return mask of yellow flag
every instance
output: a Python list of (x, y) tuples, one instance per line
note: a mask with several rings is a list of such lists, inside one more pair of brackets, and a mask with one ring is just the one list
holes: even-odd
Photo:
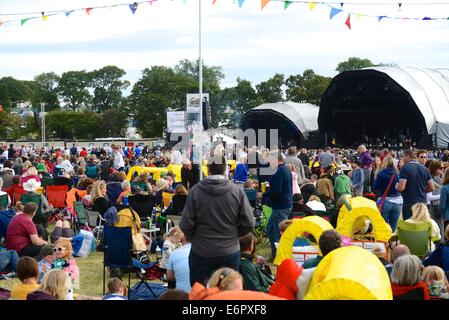
[(313, 11), (316, 5), (316, 2), (310, 2), (309, 5), (310, 10)]
[(43, 21), (47, 21), (48, 20), (48, 16), (47, 15), (43, 15), (42, 17)]

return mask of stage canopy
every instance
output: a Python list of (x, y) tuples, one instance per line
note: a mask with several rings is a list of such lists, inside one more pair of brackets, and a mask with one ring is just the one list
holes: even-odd
[[(283, 146), (295, 144), (300, 145), (303, 141), (308, 139), (311, 132), (318, 132), (318, 124), (317, 120), (318, 116), (319, 108), (311, 104), (306, 103), (284, 102), (270, 103), (263, 104), (246, 112), (244, 116), (242, 130), (252, 129), (256, 130), (263, 129), (278, 129), (279, 137), (279, 143)], [(258, 145), (268, 146), (268, 142), (258, 142)]]
[(343, 72), (335, 77), (323, 95), (321, 102), (318, 120), (320, 132), (327, 134), (328, 141), (335, 139), (337, 144), (350, 145), (375, 141), (382, 145), (399, 145), (410, 139), (413, 145), (426, 147), (435, 146), (442, 148), (448, 147), (449, 139), (449, 69), (430, 69), (410, 67), (374, 67), (353, 71)]

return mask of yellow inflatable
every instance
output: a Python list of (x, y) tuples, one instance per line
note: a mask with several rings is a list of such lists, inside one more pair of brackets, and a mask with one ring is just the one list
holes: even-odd
[(339, 213), (336, 230), (342, 235), (351, 238), (354, 230), (363, 227), (365, 219), (368, 217), (373, 225), (375, 240), (387, 242), (392, 237), (392, 230), (388, 223), (385, 222), (377, 208), (375, 201), (362, 197), (357, 197), (349, 199), (352, 210), (349, 212), (345, 205), (341, 207)]
[(311, 281), (309, 290), (304, 299), (307, 300), (392, 300), (392, 291), (388, 274), (385, 268), (377, 257), (373, 254), (366, 250), (356, 246), (349, 246), (336, 249), (331, 252), (323, 258), (315, 271)]
[(292, 224), (288, 227), (282, 235), (280, 240), (275, 259), (273, 264), (280, 265), (284, 259), (293, 258), (293, 246), (294, 242), (297, 237), (301, 237), (305, 232), (312, 234), (317, 242), (320, 237), (323, 231), (333, 229), (332, 225), (326, 220), (318, 216), (310, 216), (300, 219), (294, 219)]

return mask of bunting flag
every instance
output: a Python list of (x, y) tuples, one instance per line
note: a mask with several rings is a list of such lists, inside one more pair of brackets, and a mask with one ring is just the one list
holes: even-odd
[(292, 3), (292, 1), (285, 1), (284, 4), (284, 10), (288, 9), (288, 8)]
[(150, 5), (152, 5), (154, 1), (157, 1), (155, 0), (151, 0), (149, 1), (148, 1)]
[(129, 6), (133, 14), (135, 14), (136, 11), (138, 7), (138, 3), (136, 2), (132, 3), (134, 4), (129, 4)]
[(91, 6), (90, 8), (86, 8), (85, 11), (87, 15), (91, 15), (90, 14), (93, 9)]
[(212, 5), (214, 5), (215, 4), (217, 0), (213, 0)]
[(433, 19), (429, 17), (425, 17), (421, 20), (433, 20)]
[(340, 9), (339, 9), (332, 7), (331, 10), (330, 15), (330, 19), (331, 19), (336, 15), (341, 12), (343, 11)]
[(66, 17), (67, 17), (74, 11), (72, 10), (68, 11), (65, 12)]
[(350, 30), (351, 28), (350, 15), (349, 14), (346, 20), (345, 24)]
[(21, 19), (21, 26), (23, 26), (27, 21), (31, 19), (32, 18), (24, 18), (26, 19)]
[(239, 8), (241, 8), (244, 2), (244, 0), (238, 0)]
[(264, 8), (271, 0), (261, 0), (261, 10), (265, 9)]
[(46, 13), (42, 12), (42, 17), (43, 21), (47, 21), (48, 20), (48, 16), (44, 14)]
[(310, 2), (309, 5), (310, 10), (313, 11), (316, 5), (316, 3), (314, 2)]
[(386, 16), (378, 16), (378, 20), (379, 22), (384, 18), (386, 18)]

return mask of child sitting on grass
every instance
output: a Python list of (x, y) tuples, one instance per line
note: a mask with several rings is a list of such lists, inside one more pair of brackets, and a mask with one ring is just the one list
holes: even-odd
[(38, 279), (38, 265), (37, 261), (33, 258), (26, 256), (20, 258), (17, 267), (17, 274), (20, 281), (21, 282), (14, 285), (11, 290), (11, 299), (16, 300), (26, 300), (29, 293), (38, 289), (39, 288)]
[(168, 268), (166, 264), (171, 253), (174, 250), (178, 247), (181, 246), (181, 242), (184, 235), (180, 228), (178, 226), (174, 226), (176, 227), (171, 228), (169, 232), (164, 236), (164, 243), (162, 249), (162, 259), (161, 259), (159, 267), (163, 269), (164, 269)]
[(111, 278), (108, 283), (108, 290), (107, 294), (103, 297), (103, 300), (128, 300), (127, 295), (127, 288), (123, 282), (120, 279), (116, 278)]
[(54, 262), (54, 256), (53, 247), (50, 245), (45, 245), (41, 247), (40, 256), (43, 258), (38, 262), (39, 274), (38, 283), (41, 283), (44, 276), (47, 272), (47, 271), (51, 270), (53, 262)]
[(53, 269), (61, 269), (68, 274), (72, 282), (72, 288), (70, 288), (68, 295), (68, 300), (73, 300), (73, 289), (79, 289), (79, 270), (75, 260), (73, 257), (73, 252), (72, 245), (70, 240), (64, 238), (60, 238), (54, 245), (55, 259), (52, 266)]

